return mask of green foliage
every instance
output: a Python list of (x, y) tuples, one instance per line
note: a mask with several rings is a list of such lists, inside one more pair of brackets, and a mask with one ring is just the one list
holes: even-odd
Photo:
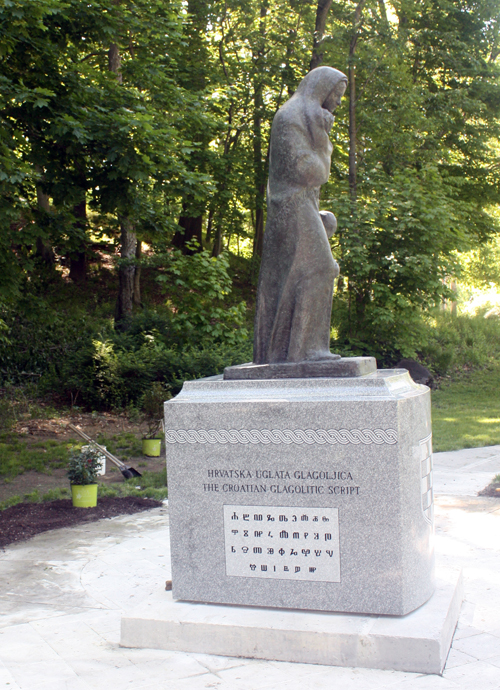
[[(0, 5), (0, 377), (5, 384), (31, 381), (60, 402), (97, 409), (137, 406), (155, 381), (177, 392), (184, 378), (219, 373), (225, 365), (251, 359), (247, 330), (257, 274), (258, 249), (264, 217), (270, 129), (274, 113), (292, 93), (309, 68), (317, 8), (314, 3), (269, 0), (186, 2), (177, 0), (20, 0)], [(331, 181), (323, 190), (322, 205), (337, 214), (339, 230), (332, 244), (342, 272), (334, 302), (335, 350), (374, 355), (385, 366), (425, 348), (437, 371), (453, 370), (456, 355), (453, 343), (427, 344), (427, 320), (422, 315), (448, 295), (443, 279), (459, 272), (457, 252), (473, 251), (463, 276), (476, 284), (496, 281), (499, 188), (499, 9), (489, 0), (466, 4), (437, 0), (395, 2), (389, 15), (384, 1), (368, 0), (360, 5), (360, 23), (354, 27), (355, 4), (332, 4), (320, 48), (324, 63), (352, 72), (356, 81), (356, 123), (349, 123), (347, 93), (331, 135), (334, 146)], [(68, 290), (62, 275), (81, 255), (118, 266), (140, 263), (152, 289), (142, 292), (142, 303), (122, 333), (114, 333), (109, 304), (102, 309), (87, 296), (82, 307), (57, 305), (57, 292)], [(235, 300), (228, 257), (220, 250), (239, 245), (247, 258), (255, 247), (251, 276)], [(147, 249), (142, 259), (117, 259), (120, 219), (125, 216)], [(200, 246), (182, 247), (185, 254), (171, 248), (181, 215), (198, 221)], [(116, 277), (105, 269), (86, 287), (89, 294), (116, 296)], [(355, 139), (356, 185), (349, 173), (349, 126)], [(0, 422), (8, 428), (16, 406), (0, 404)], [(120, 65), (109, 71), (110, 47), (118, 49)], [(48, 267), (43, 249), (53, 253), (55, 263)], [(159, 305), (158, 288), (163, 291), (165, 304)], [(73, 297), (84, 302), (83, 289)]]
[[(169, 299), (167, 303), (172, 312), (171, 331), (179, 344), (188, 346), (194, 342), (207, 342), (224, 344), (230, 347), (238, 346), (244, 343), (248, 337), (248, 332), (244, 326), (246, 306), (244, 302), (229, 307), (226, 300), (232, 289), (231, 279), (228, 272), (229, 262), (225, 253), (213, 258), (207, 250), (197, 252), (190, 256), (175, 250), (157, 257), (163, 263), (164, 271), (156, 279), (168, 291)], [(192, 244), (194, 250), (197, 244)]]
[[(59, 404), (82, 405), (92, 410), (140, 406), (143, 395), (156, 380), (176, 394), (185, 379), (221, 373), (225, 366), (250, 359), (251, 346), (245, 326), (245, 306), (242, 302), (233, 309), (230, 302), (231, 283), (226, 255), (212, 259), (204, 252), (189, 257), (177, 252), (174, 258), (165, 261), (167, 267), (162, 275), (170, 280), (162, 284), (171, 296), (166, 305), (140, 312), (133, 316), (125, 333), (115, 331), (109, 315), (111, 308), (105, 302), (101, 305), (94, 302), (106, 297), (93, 285), (87, 294), (87, 301), (81, 304), (75, 303), (80, 294), (61, 283), (50, 289), (44, 299), (35, 299), (36, 290), (26, 294), (24, 314), (11, 309), (6, 314), (10, 337), (8, 342), (0, 342), (0, 378), (16, 390), (27, 380), (33, 381), (39, 393), (52, 396)], [(5, 418), (5, 424), (12, 423), (11, 406), (0, 401), (0, 420)]]
[(495, 237), (489, 242), (474, 249), (464, 254), (460, 258), (461, 269), (460, 272), (460, 282), (468, 287), (487, 288), (493, 284), (500, 288), (500, 237)]
[(87, 485), (96, 483), (96, 479), (99, 471), (102, 467), (102, 463), (100, 459), (101, 454), (98, 449), (89, 446), (82, 449), (78, 452), (72, 452), (69, 459), (67, 475), (71, 484), (82, 485)]
[[(485, 17), (494, 15), (493, 6), (487, 1), (465, 7), (435, 0), (424, 5), (408, 3), (393, 5), (395, 15), (388, 17), (384, 3), (364, 3), (359, 26), (353, 27), (353, 6), (338, 6), (329, 20), (331, 33), (324, 43), (325, 61), (347, 72), (351, 68), (356, 82), (355, 120), (350, 121), (347, 107), (340, 107), (332, 134), (334, 146), (331, 179), (323, 194), (323, 205), (337, 215), (339, 229), (332, 245), (341, 269), (341, 279), (336, 297), (335, 329), (339, 348), (373, 355), (386, 364), (417, 349), (419, 311), (438, 304), (447, 291), (442, 279), (458, 272), (456, 253), (477, 245), (500, 229), (494, 210), (499, 201), (498, 142), (499, 64), (495, 62), (498, 25), (491, 27)], [(349, 129), (355, 130), (356, 185), (348, 171)]]
[(434, 319), (428, 320), (425, 338), (419, 350), (425, 364), (439, 375), (453, 374), (455, 378), (465, 371), (480, 369), (493, 365), (500, 360), (500, 319), (496, 318), (485, 319), (482, 313), (474, 317), (466, 316), (454, 316), (444, 313), (437, 313)]
[(34, 471), (50, 474), (52, 470), (66, 466), (72, 450), (78, 447), (78, 443), (62, 442), (50, 439), (32, 443), (13, 437), (9, 434), (3, 434), (0, 438), (0, 476), (6, 478), (12, 478), (29, 471)]
[[(12, 302), (37, 263), (36, 244), (39, 239), (69, 258), (86, 248), (90, 240), (85, 205), (87, 200), (98, 213), (127, 214), (135, 223), (164, 229), (174, 224), (165, 212), (165, 197), (171, 201), (187, 186), (203, 197), (210, 189), (208, 177), (185, 169), (185, 158), (190, 147), (179, 122), (179, 113), (185, 128), (194, 110), (175, 80), (176, 62), (182, 48), (182, 12), (177, 2), (127, 0), (118, 5), (110, 0), (93, 0), (83, 4), (77, 0), (23, 0), (3, 3), (0, 12), (0, 94), (0, 195), (2, 207), (0, 243), (0, 298)], [(121, 62), (119, 74), (109, 71), (108, 52), (112, 44), (119, 50)], [(53, 205), (50, 211), (38, 205), (39, 192), (49, 195)], [(204, 118), (195, 112), (194, 118), (199, 121)]]
[(163, 416), (163, 406), (164, 402), (172, 397), (171, 393), (159, 382), (154, 382), (144, 394), (142, 398), (142, 407), (144, 414), (143, 419), (147, 426), (147, 433), (144, 437), (150, 439), (156, 438), (162, 424)]
[[(51, 330), (50, 325), (26, 320), (15, 326), (15, 331), (23, 334), (20, 347), (10, 345), (3, 348), (6, 365), (1, 374), (10, 381), (25, 380), (25, 372), (35, 376), (39, 392), (53, 395), (60, 403), (82, 405), (91, 410), (122, 408), (132, 405), (139, 406), (142, 397), (154, 381), (159, 381), (177, 394), (184, 380), (221, 373), (225, 366), (251, 359), (251, 342), (247, 339), (235, 345), (211, 342), (192, 334), (193, 345), (180, 348), (170, 328), (170, 316), (147, 319), (140, 315), (132, 324), (131, 332), (125, 335), (115, 333), (110, 324), (93, 334), (91, 322), (78, 316), (67, 316), (65, 325), (62, 313), (59, 325)], [(2, 400), (0, 407), (2, 419), (13, 421), (10, 406)], [(156, 326), (149, 332), (142, 329), (152, 323)]]
[[(79, 353), (65, 363), (64, 372), (67, 372), (67, 377), (63, 375), (58, 381), (74, 399), (91, 409), (123, 408), (131, 404), (140, 405), (141, 398), (155, 380), (172, 390), (173, 395), (180, 391), (183, 381), (221, 373), (224, 367), (251, 358), (249, 344), (238, 348), (229, 348), (222, 345), (213, 345), (205, 349), (189, 348), (179, 349), (166, 347), (160, 338), (152, 338), (136, 350), (123, 350), (116, 348), (112, 341), (101, 342), (95, 341), (86, 353)], [(55, 381), (51, 380), (50, 385), (55, 387)]]
[(95, 313), (95, 306), (91, 304), (75, 304), (75, 297), (70, 287), (58, 280), (48, 287), (43, 282), (34, 280), (30, 290), (26, 290), (22, 300), (18, 302), (17, 307), (4, 310), (4, 318), (9, 330), (9, 342), (0, 342), (0, 376), (4, 382), (16, 384), (16, 390), (20, 393), (19, 384), (26, 385), (26, 381), (30, 381), (32, 386), (48, 371), (58, 376), (63, 362), (74, 352), (85, 348), (95, 333), (102, 329), (109, 328), (109, 321)]

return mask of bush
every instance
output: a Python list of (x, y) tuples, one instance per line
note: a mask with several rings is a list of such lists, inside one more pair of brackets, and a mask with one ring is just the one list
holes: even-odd
[[(172, 312), (171, 326), (173, 334), (181, 345), (189, 346), (194, 342), (223, 344), (233, 347), (244, 343), (249, 336), (245, 326), (246, 306), (245, 301), (235, 305), (228, 304), (227, 299), (232, 290), (232, 283), (228, 272), (229, 266), (229, 259), (224, 253), (213, 258), (207, 250), (200, 251), (188, 256), (177, 249), (161, 255), (164, 271), (156, 279), (168, 292), (168, 305)], [(193, 248), (198, 248), (194, 243)]]
[(421, 358), (428, 367), (434, 372), (441, 375), (487, 366), (490, 362), (500, 359), (500, 319), (496, 318), (484, 319), (484, 313), (480, 313), (475, 316), (462, 315), (456, 316), (441, 312), (437, 312), (429, 322), (425, 341), (419, 349)]
[(83, 349), (70, 355), (61, 365), (59, 372), (49, 371), (41, 380), (41, 387), (46, 392), (56, 390), (64, 394), (64, 398), (92, 410), (101, 410), (131, 406), (141, 407), (145, 393), (155, 381), (175, 395), (180, 390), (184, 381), (222, 373), (223, 367), (251, 360), (251, 343), (231, 348), (220, 344), (200, 349), (194, 347), (182, 349), (168, 347), (158, 338), (151, 336), (136, 350), (123, 350), (116, 346), (112, 339), (94, 340)]
[(332, 321), (333, 330), (336, 336), (331, 342), (331, 350), (346, 356), (371, 356), (376, 358), (379, 367), (390, 367), (403, 357), (416, 358), (419, 347), (426, 339), (427, 321), (422, 311), (410, 305), (403, 297), (395, 295), (390, 306), (388, 298), (385, 304), (376, 304), (366, 311), (362, 320), (354, 321), (350, 319), (348, 303), (343, 295), (336, 294), (334, 298)]
[[(161, 284), (168, 293), (165, 304), (137, 312), (127, 323), (127, 331), (115, 332), (109, 310), (106, 318), (104, 306), (97, 308), (85, 294), (88, 304), (81, 304), (82, 295), (73, 295), (69, 286), (59, 285), (61, 293), (67, 291), (70, 298), (61, 306), (47, 302), (32, 295), (19, 309), (1, 314), (9, 328), (8, 339), (0, 339), (0, 385), (26, 386), (26, 382), (32, 382), (33, 394), (50, 396), (59, 404), (77, 405), (92, 410), (119, 409), (132, 406), (140, 407), (145, 394), (156, 381), (174, 394), (179, 391), (184, 380), (221, 373), (224, 367), (250, 360), (252, 345), (245, 327), (245, 302), (235, 304), (230, 301), (231, 284), (226, 256), (213, 258), (205, 251), (187, 257), (178, 252), (169, 252), (158, 258)], [(0, 425), (7, 430), (13, 421), (12, 406), (0, 405)]]
[(172, 397), (170, 391), (165, 388), (160, 382), (154, 382), (151, 386), (145, 393), (142, 399), (143, 419), (147, 426), (147, 432), (144, 438), (151, 439), (156, 438), (161, 426), (163, 417), (163, 406), (164, 402)]
[(73, 452), (70, 457), (67, 475), (71, 484), (80, 485), (87, 485), (96, 483), (98, 473), (102, 466), (100, 458), (100, 453), (97, 449), (90, 447), (86, 447), (77, 453)]

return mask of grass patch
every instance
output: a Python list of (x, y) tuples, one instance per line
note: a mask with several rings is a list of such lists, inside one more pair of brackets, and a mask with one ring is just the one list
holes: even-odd
[(141, 477), (132, 478), (121, 483), (106, 485), (101, 485), (98, 490), (98, 495), (103, 496), (121, 497), (124, 496), (135, 496), (163, 500), (168, 497), (168, 490), (166, 484), (166, 470), (158, 473), (144, 471)]
[[(158, 473), (145, 471), (142, 477), (137, 477), (117, 483), (107, 484), (99, 483), (98, 493), (98, 497), (120, 497), (133, 496), (160, 500), (165, 500), (168, 496), (168, 489), (166, 485), (166, 470)], [(66, 488), (60, 488), (52, 489), (42, 495), (37, 490), (23, 495), (16, 495), (11, 497), (0, 503), (0, 510), (3, 510), (18, 503), (25, 502), (32, 502), (36, 503), (71, 498), (71, 491), (69, 486)]]
[(100, 434), (98, 438), (96, 439), (99, 444), (105, 446), (109, 452), (115, 455), (125, 462), (131, 457), (137, 457), (142, 455), (142, 440), (133, 433), (131, 432), (124, 432), (124, 433), (111, 436), (107, 436)]
[(433, 451), (448, 451), (500, 444), (500, 363), (494, 362), (482, 369), (473, 371), (459, 379), (442, 385), (440, 389), (432, 393)]
[[(0, 434), (0, 479), (9, 480), (30, 470), (50, 475), (53, 469), (67, 467), (71, 450), (77, 450), (87, 443), (83, 440), (73, 439), (67, 441), (47, 440), (32, 442), (17, 438), (9, 433)], [(132, 457), (142, 456), (142, 441), (130, 432), (109, 436), (100, 435), (96, 440), (125, 463)]]
[(33, 443), (16, 438), (4, 433), (0, 439), (0, 477), (11, 479), (30, 470), (46, 474), (50, 474), (53, 469), (65, 467), (68, 463), (70, 450), (81, 447), (82, 442), (74, 441), (58, 441), (50, 439)]

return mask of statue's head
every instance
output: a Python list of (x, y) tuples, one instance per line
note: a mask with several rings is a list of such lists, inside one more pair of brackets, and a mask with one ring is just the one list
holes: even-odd
[(300, 83), (294, 95), (296, 95), (316, 102), (324, 109), (332, 112), (337, 108), (346, 89), (347, 85), (347, 76), (340, 71), (328, 66), (320, 66), (309, 72)]

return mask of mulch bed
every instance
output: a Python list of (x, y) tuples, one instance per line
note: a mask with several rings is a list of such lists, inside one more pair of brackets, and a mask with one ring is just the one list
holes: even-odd
[(19, 503), (0, 512), (0, 549), (14, 542), (26, 540), (40, 533), (55, 529), (77, 525), (125, 514), (128, 515), (162, 506), (162, 502), (152, 499), (129, 496), (119, 498), (107, 497), (99, 498), (97, 508), (73, 508), (71, 499), (65, 499), (41, 503)]
[(480, 496), (486, 496), (500, 498), (500, 483), (496, 482), (493, 482), (484, 489), (477, 494)]

